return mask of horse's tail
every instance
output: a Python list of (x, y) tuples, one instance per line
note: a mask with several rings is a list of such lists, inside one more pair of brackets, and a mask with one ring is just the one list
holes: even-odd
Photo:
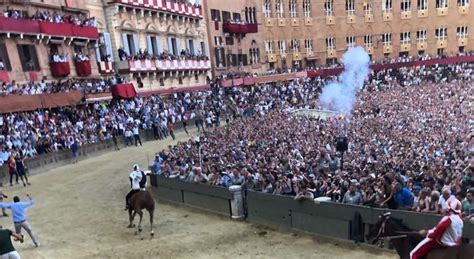
[(152, 194), (148, 191), (146, 191), (146, 195), (144, 196), (146, 196), (147, 204), (146, 209), (151, 212), (153, 212), (155, 208), (155, 201)]

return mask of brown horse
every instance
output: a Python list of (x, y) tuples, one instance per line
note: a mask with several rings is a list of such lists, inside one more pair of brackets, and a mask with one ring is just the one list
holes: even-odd
[[(401, 259), (410, 259), (410, 252), (415, 248), (418, 243), (425, 238), (417, 232), (412, 230), (407, 227), (399, 220), (390, 217), (390, 213), (382, 215), (372, 230), (367, 236), (367, 240), (375, 242), (381, 239), (390, 240)], [(452, 247), (437, 249), (435, 249), (426, 256), (426, 259), (474, 259), (474, 244), (464, 244), (459, 247)]]
[(150, 219), (150, 234), (152, 238), (154, 236), (153, 223), (153, 218), (155, 206), (155, 201), (152, 196), (148, 191), (139, 191), (131, 196), (129, 204), (129, 219), (130, 223), (128, 227), (131, 228), (135, 226), (133, 223), (135, 215), (138, 214), (140, 217), (136, 234), (138, 234), (142, 232), (141, 224), (143, 216), (142, 210), (145, 209), (148, 211)]

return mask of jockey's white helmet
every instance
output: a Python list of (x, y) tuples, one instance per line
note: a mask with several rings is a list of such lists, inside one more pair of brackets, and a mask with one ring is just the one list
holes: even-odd
[(139, 171), (140, 169), (138, 164), (134, 164), (133, 166), (133, 170), (135, 171)]
[(460, 201), (456, 199), (452, 199), (453, 200), (449, 200), (447, 203), (448, 210), (452, 211), (457, 214), (461, 214), (462, 206), (462, 205)]

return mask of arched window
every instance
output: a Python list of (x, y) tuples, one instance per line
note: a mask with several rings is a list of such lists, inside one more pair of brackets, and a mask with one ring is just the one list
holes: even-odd
[(303, 8), (304, 16), (307, 18), (311, 18), (311, 0), (303, 0)]
[[(265, 18), (271, 18), (272, 10), (271, 1), (269, 0), (264, 0), (263, 7), (263, 11)], [(255, 13), (255, 10), (254, 11)]]
[(249, 10), (246, 6), (244, 11), (245, 13), (245, 20), (247, 23), (251, 23), (250, 22), (249, 14), (250, 16)]
[(289, 0), (289, 13), (291, 18), (296, 18), (297, 16), (297, 0)]
[(275, 8), (277, 16), (277, 18), (284, 18), (284, 5), (282, 0), (276, 0), (275, 4)]
[(256, 8), (254, 7), (250, 8), (252, 9), (251, 13), (252, 11), (253, 20), (253, 24), (257, 24), (257, 21), (256, 16), (257, 18), (256, 13)]

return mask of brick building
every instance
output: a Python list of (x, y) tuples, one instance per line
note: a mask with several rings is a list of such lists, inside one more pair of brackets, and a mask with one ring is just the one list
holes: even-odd
[[(89, 15), (85, 0), (50, 0), (46, 2), (39, 0), (31, 0), (26, 4), (21, 4), (17, 1), (3, 1), (0, 5), (3, 14), (0, 18), (0, 60), (3, 66), (1, 73), (2, 81), (14, 80), (20, 82), (31, 80), (39, 80), (44, 77), (49, 80), (56, 78), (81, 77), (87, 78), (99, 75), (98, 66), (96, 62), (94, 49), (98, 38), (98, 32), (95, 26), (88, 26), (84, 24), (76, 25), (71, 23), (61, 22), (61, 19), (67, 20), (80, 17), (83, 21), (92, 22)], [(75, 62), (74, 57), (77, 52), (90, 56), (89, 61)], [(63, 62), (55, 62), (52, 58), (55, 53), (64, 57)], [(44, 17), (47, 12), (55, 22), (37, 18)]]
[[(28, 5), (4, 1), (0, 6), (4, 12), (4, 17), (0, 17), (0, 71), (0, 80), (21, 82), (40, 79), (95, 78), (117, 73), (133, 82), (138, 92), (152, 93), (157, 90), (206, 86), (206, 78), (211, 77), (211, 68), (214, 75), (235, 72), (261, 73), (274, 68), (306, 68), (336, 62), (348, 47), (357, 45), (365, 47), (375, 60), (387, 57), (422, 54), (453, 54), (474, 50), (473, 34), (468, 31), (474, 27), (473, 8), (470, 0), (252, 0), (205, 0), (202, 6), (190, 4), (183, 0), (30, 0)], [(37, 11), (60, 15), (65, 18), (80, 17), (83, 21), (95, 16), (93, 26), (60, 22), (51, 22), (31, 18)], [(78, 52), (87, 55), (90, 60), (78, 63), (74, 57)], [(137, 59), (136, 55), (145, 51), (155, 59)], [(53, 54), (68, 54), (61, 62), (53, 62)], [(208, 61), (202, 56), (210, 56)]]
[(263, 42), (257, 25), (262, 22), (257, 16), (257, 0), (221, 1), (223, 0), (204, 0), (205, 16), (209, 38), (210, 54), (213, 67), (213, 74), (218, 76), (222, 74), (245, 72), (254, 73), (264, 72), (266, 69), (265, 65), (262, 65), (264, 52), (262, 50)]
[[(137, 91), (152, 93), (157, 90), (182, 87), (196, 87), (205, 86), (211, 64), (209, 60), (194, 58), (196, 56), (207, 56), (209, 52), (207, 42), (207, 30), (201, 6), (194, 5), (181, 0), (118, 0), (104, 3), (103, 7), (107, 30), (103, 35), (104, 48), (99, 51), (108, 55), (113, 59), (116, 71), (130, 79), (135, 84)], [(170, 58), (151, 60), (125, 60), (119, 56), (119, 48), (128, 55), (135, 55), (146, 50), (150, 55), (159, 56), (165, 53)], [(187, 54), (185, 59), (182, 54), (184, 50)]]
[[(181, 0), (117, 0), (113, 1), (97, 0), (50, 0), (46, 2), (39, 0), (31, 0), (29, 5), (19, 4), (15, 2), (0, 5), (3, 10), (10, 10), (11, 15), (0, 18), (0, 58), (5, 67), (1, 74), (19, 82), (46, 77), (47, 80), (54, 80), (80, 77), (85, 79), (118, 74), (132, 82), (139, 92), (151, 92), (161, 89), (168, 89), (178, 87), (194, 87), (206, 85), (207, 74), (211, 66), (206, 58), (208, 54), (206, 25), (201, 7)], [(60, 15), (65, 19), (71, 15), (88, 18), (94, 17), (94, 26), (76, 26), (68, 22), (49, 22), (32, 18), (38, 11), (43, 12), (48, 11), (51, 16)], [(89, 56), (89, 72), (84, 74), (74, 58), (77, 52)], [(68, 54), (64, 62), (52, 62), (52, 57), (55, 52), (59, 54)], [(136, 58), (137, 54), (144, 53), (147, 49), (148, 58)]]
[(257, 18), (261, 23), (258, 37), (263, 40), (261, 60), (268, 62), (268, 68), (310, 67), (337, 61), (349, 46), (363, 46), (371, 55), (373, 59), (378, 60), (385, 56), (394, 57), (409, 55), (414, 56), (418, 54), (452, 54), (474, 50), (473, 34), (468, 32), (474, 28), (473, 7), (469, 0), (258, 0), (257, 7)]

